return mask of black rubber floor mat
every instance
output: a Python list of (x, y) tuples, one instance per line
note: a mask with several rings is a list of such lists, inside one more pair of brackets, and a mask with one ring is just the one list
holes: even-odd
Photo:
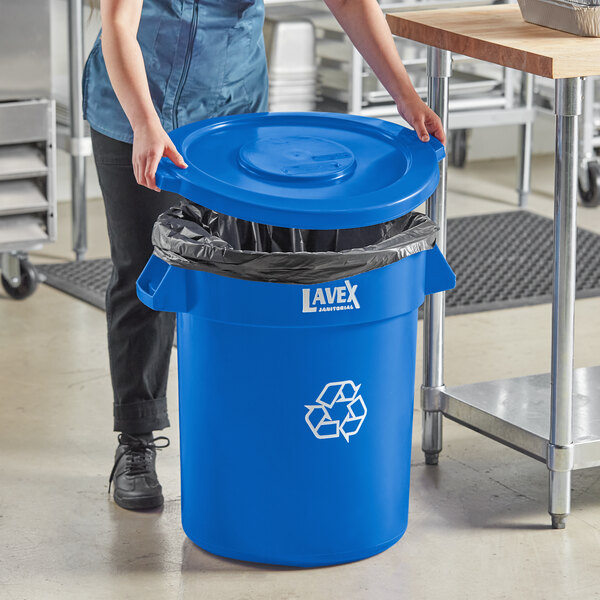
[(105, 296), (112, 270), (112, 263), (110, 259), (96, 259), (52, 264), (36, 265), (36, 269), (46, 278), (45, 283), (50, 286), (62, 291), (99, 308), (105, 311)]
[[(553, 274), (553, 220), (525, 211), (510, 212), (449, 219), (447, 238), (447, 258), (457, 277), (457, 287), (446, 295), (446, 314), (458, 314), (484, 311), (547, 303), (552, 302)], [(577, 298), (600, 296), (600, 235), (578, 228), (577, 237)]]
[[(510, 308), (551, 302), (553, 281), (553, 223), (550, 219), (524, 211), (501, 213), (448, 219), (447, 260), (457, 275), (457, 287), (446, 294), (447, 315)], [(47, 284), (103, 309), (105, 308), (105, 292), (111, 273), (111, 259), (95, 260), (36, 266), (47, 278)], [(600, 296), (600, 235), (579, 229), (577, 241), (577, 298)]]

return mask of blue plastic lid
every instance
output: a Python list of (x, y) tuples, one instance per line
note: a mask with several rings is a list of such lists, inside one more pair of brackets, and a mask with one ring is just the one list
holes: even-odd
[(188, 165), (188, 169), (181, 169), (165, 158), (161, 159), (156, 175), (156, 181), (159, 188), (177, 193), (194, 202), (219, 212), (249, 221), (291, 228), (316, 229), (340, 229), (367, 226), (392, 220), (409, 212), (424, 202), (435, 191), (439, 178), (438, 162), (445, 154), (442, 144), (433, 137), (426, 143), (421, 142), (412, 130), (379, 119), (332, 113), (258, 113), (215, 118), (186, 125), (171, 132), (170, 136)]

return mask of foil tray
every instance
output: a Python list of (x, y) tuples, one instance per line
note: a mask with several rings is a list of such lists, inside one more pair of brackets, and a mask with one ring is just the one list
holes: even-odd
[(546, 27), (585, 37), (600, 37), (600, 6), (598, 0), (584, 0), (577, 2), (573, 2), (566, 0), (518, 0), (521, 13), (525, 21)]

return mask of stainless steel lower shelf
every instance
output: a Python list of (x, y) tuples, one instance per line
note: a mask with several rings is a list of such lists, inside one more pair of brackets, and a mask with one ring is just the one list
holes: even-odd
[[(440, 394), (440, 406), (443, 414), (450, 419), (543, 462), (547, 462), (547, 450), (550, 428), (550, 374), (543, 374), (510, 379), (499, 380), (448, 388)], [(574, 370), (573, 416), (574, 469), (579, 469), (600, 466), (600, 366)]]

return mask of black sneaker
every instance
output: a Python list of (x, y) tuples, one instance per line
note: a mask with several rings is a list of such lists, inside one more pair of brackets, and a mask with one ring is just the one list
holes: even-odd
[[(170, 442), (167, 437), (161, 436), (154, 438), (150, 435), (146, 436), (136, 436), (125, 433), (121, 433), (118, 437), (119, 445), (116, 451), (114, 465), (109, 478), (109, 494), (114, 481), (114, 500), (122, 508), (133, 510), (155, 508), (162, 506), (164, 502), (161, 485), (158, 481), (155, 466), (156, 450), (169, 446)], [(156, 441), (165, 441), (163, 445), (157, 446)]]

